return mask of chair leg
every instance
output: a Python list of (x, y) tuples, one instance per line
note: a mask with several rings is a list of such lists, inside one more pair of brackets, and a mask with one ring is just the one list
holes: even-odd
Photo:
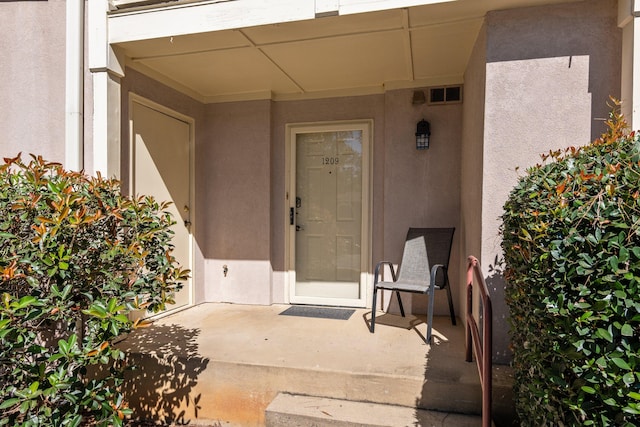
[(405, 317), (405, 314), (399, 291), (395, 291), (398, 301), (400, 310), (402, 317)]
[(451, 290), (450, 285), (447, 280), (446, 284), (446, 288), (447, 294), (450, 313), (452, 325), (456, 326), (456, 318), (453, 304)]
[(434, 302), (435, 293), (434, 280), (432, 280), (431, 283), (429, 293), (428, 311), (427, 316), (427, 344), (431, 345), (433, 316)]
[(370, 330), (371, 333), (374, 333), (375, 325), (376, 308), (377, 298), (377, 288), (374, 284), (373, 292), (372, 311)]

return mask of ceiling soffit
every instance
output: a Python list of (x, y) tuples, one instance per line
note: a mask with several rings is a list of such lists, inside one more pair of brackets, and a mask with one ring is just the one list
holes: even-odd
[(131, 66), (204, 102), (213, 102), (270, 97), (274, 99), (293, 99), (382, 92), (387, 89), (436, 85), (461, 84), (468, 60), (488, 7), (536, 4), (543, 1), (487, 0), (457, 0), (450, 2), (414, 7), (243, 28), (119, 43), (114, 45), (125, 54)]

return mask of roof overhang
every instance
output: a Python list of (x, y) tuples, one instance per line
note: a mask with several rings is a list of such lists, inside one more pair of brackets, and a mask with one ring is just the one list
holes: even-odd
[(235, 100), (267, 98), (278, 100), (379, 93), (389, 89), (461, 84), (468, 61), (486, 14), (490, 10), (569, 2), (565, 0), (273, 0), (228, 0), (156, 2), (112, 1), (119, 8), (108, 15), (108, 43), (126, 60), (126, 64), (203, 102), (219, 102)]

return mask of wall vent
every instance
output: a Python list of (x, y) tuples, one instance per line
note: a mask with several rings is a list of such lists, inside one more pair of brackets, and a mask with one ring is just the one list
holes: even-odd
[(439, 104), (458, 103), (462, 102), (462, 85), (457, 85), (455, 86), (435, 87), (429, 88), (429, 104)]

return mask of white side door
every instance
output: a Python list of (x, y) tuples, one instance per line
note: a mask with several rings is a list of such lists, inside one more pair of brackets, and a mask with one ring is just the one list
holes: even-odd
[[(132, 138), (131, 147), (131, 195), (152, 195), (158, 202), (169, 201), (173, 203), (167, 208), (177, 223), (171, 228), (175, 233), (172, 240), (174, 247), (174, 255), (181, 267), (189, 269), (193, 272), (192, 264), (191, 205), (191, 179), (192, 121), (160, 106), (134, 96), (130, 106), (130, 121)], [(170, 311), (192, 304), (192, 279), (189, 279), (175, 297), (175, 304), (167, 307)]]
[(369, 128), (368, 123), (355, 124), (340, 124), (294, 128), (290, 137), (292, 165), (291, 206), (294, 220), (290, 222), (292, 275), (289, 302), (343, 306), (365, 306), (368, 253), (368, 174)]

